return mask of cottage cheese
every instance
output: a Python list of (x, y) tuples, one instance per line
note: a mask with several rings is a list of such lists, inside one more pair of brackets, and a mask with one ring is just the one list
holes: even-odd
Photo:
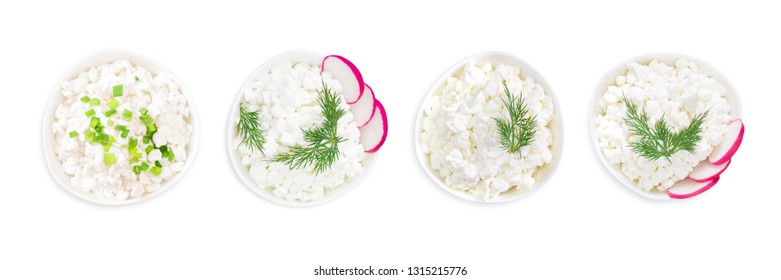
[[(119, 60), (115, 62), (92, 67), (87, 71), (78, 74), (75, 79), (63, 82), (59, 89), (65, 101), (57, 107), (54, 121), (51, 128), (55, 139), (54, 150), (63, 170), (70, 178), (70, 183), (84, 191), (109, 200), (123, 200), (135, 198), (160, 190), (173, 176), (182, 171), (187, 157), (187, 147), (193, 127), (188, 123), (190, 111), (182, 88), (166, 73), (154, 73), (140, 66), (132, 65), (128, 60)], [(146, 127), (138, 118), (140, 108), (147, 108), (158, 126), (158, 131), (154, 136), (154, 141), (158, 146), (167, 145), (175, 154), (175, 161), (160, 160), (163, 166), (162, 172), (158, 177), (145, 172), (138, 174), (133, 173), (127, 146), (130, 137), (141, 139), (146, 133)], [(104, 112), (110, 109), (105, 105), (113, 98), (121, 104), (117, 109), (120, 113), (111, 118), (117, 125), (125, 125), (129, 130), (128, 138), (121, 138), (116, 128), (106, 125), (104, 132), (115, 137), (116, 141), (108, 152), (116, 155), (116, 163), (108, 165), (104, 163), (104, 147), (99, 144), (90, 144), (86, 142), (84, 132), (88, 130), (91, 118), (86, 116), (85, 112), (92, 108), (105, 126), (109, 118), (105, 117)], [(149, 155), (143, 152), (145, 145), (139, 144), (142, 155), (141, 161), (150, 161), (159, 160), (161, 155), (160, 150), (152, 150)], [(93, 107), (78, 100), (85, 96), (99, 99), (102, 105)], [(124, 85), (124, 93), (121, 97), (113, 97), (112, 91), (113, 85)], [(122, 119), (120, 114), (126, 109), (133, 112), (133, 119), (129, 122)], [(68, 134), (72, 131), (79, 132), (78, 137), (72, 138)]]
[(263, 74), (243, 90), (241, 102), (248, 111), (259, 111), (261, 129), (265, 132), (266, 140), (263, 153), (242, 144), (240, 136), (236, 134), (233, 144), (241, 159), (241, 164), (247, 168), (250, 176), (260, 189), (268, 190), (276, 196), (289, 201), (307, 202), (322, 199), (328, 192), (348, 183), (364, 170), (365, 153), (363, 147), (359, 142), (360, 134), (349, 108), (343, 98), (341, 106), (345, 111), (345, 115), (338, 121), (337, 134), (346, 139), (339, 144), (339, 157), (329, 169), (316, 175), (312, 166), (308, 166), (291, 170), (288, 165), (270, 161), (281, 153), (288, 152), (290, 147), (297, 145), (306, 146), (301, 130), (318, 126), (324, 121), (317, 98), (323, 80), (334, 92), (341, 92), (341, 85), (328, 72), (320, 73), (320, 66), (303, 63), (294, 64), (287, 62), (272, 66), (269, 72)]
[[(453, 189), (465, 192), (479, 199), (486, 200), (494, 199), (508, 190), (515, 189), (523, 192), (533, 189), (535, 185), (535, 172), (542, 166), (551, 163), (553, 156), (551, 149), (554, 137), (549, 125), (554, 115), (553, 101), (540, 84), (532, 77), (526, 76), (516, 67), (500, 64), (495, 67), (489, 63), (481, 64), (471, 62), (465, 65), (462, 72), (447, 79), (443, 88), (428, 97), (424, 106), (422, 128), (420, 135), (421, 149), (434, 174), (440, 178), (444, 184)], [(521, 92), (531, 115), (537, 116), (537, 132), (531, 145), (521, 148), (520, 155), (508, 153), (500, 146), (494, 117), (506, 118), (508, 113), (502, 101), (505, 95), (502, 84), (504, 78), (507, 82), (509, 90), (514, 93)]]
[[(635, 63), (628, 63), (626, 74), (615, 77), (615, 85), (609, 86), (598, 101), (599, 111), (595, 120), (598, 148), (608, 163), (618, 170), (630, 181), (644, 191), (664, 191), (675, 183), (687, 177), (693, 168), (710, 154), (715, 146), (719, 144), (727, 130), (727, 123), (733, 118), (730, 114), (730, 105), (725, 97), (726, 89), (709, 75), (700, 71), (696, 64), (685, 59), (679, 59), (671, 66), (654, 60), (646, 65)], [(631, 152), (630, 143), (640, 139), (632, 134), (624, 119), (626, 115), (626, 107), (622, 100), (623, 95), (629, 97), (637, 107), (639, 112), (645, 112), (649, 117), (650, 125), (663, 117), (674, 131), (678, 131), (688, 126), (693, 117), (710, 109), (701, 131), (702, 139), (693, 153), (682, 151), (675, 154), (669, 160), (662, 158), (652, 162)]]

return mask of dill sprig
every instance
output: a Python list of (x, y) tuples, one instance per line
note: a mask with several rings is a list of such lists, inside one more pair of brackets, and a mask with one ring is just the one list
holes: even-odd
[(243, 105), (240, 105), (240, 116), (236, 128), (242, 139), (241, 143), (252, 149), (258, 149), (264, 156), (263, 146), (266, 140), (262, 130), (260, 127), (260, 120), (258, 111), (251, 112), (246, 110)]
[(529, 116), (528, 109), (521, 94), (517, 95), (512, 94), (508, 88), (506, 81), (503, 82), (505, 96), (503, 102), (509, 113), (509, 119), (493, 118), (497, 126), (500, 137), (500, 143), (501, 147), (511, 153), (515, 153), (519, 152), (521, 148), (528, 145), (532, 142), (537, 129), (536, 127), (537, 123), (536, 116)]
[(320, 126), (310, 129), (301, 129), (305, 140), (309, 144), (306, 146), (295, 145), (289, 152), (279, 154), (272, 160), (288, 165), (290, 169), (294, 169), (306, 166), (313, 165), (316, 173), (322, 172), (326, 170), (338, 159), (339, 155), (338, 144), (346, 140), (345, 138), (337, 136), (337, 130), (338, 120), (345, 114), (345, 110), (340, 108), (341, 98), (338, 94), (332, 92), (324, 82), (322, 82), (323, 89), (319, 91), (318, 100), (324, 120)]
[(652, 161), (663, 157), (670, 161), (670, 157), (674, 154), (680, 151), (687, 151), (693, 154), (696, 144), (701, 140), (700, 131), (703, 123), (708, 114), (709, 110), (695, 116), (687, 127), (677, 132), (673, 132), (666, 122), (663, 115), (652, 127), (648, 123), (648, 116), (644, 113), (638, 113), (636, 108), (631, 100), (624, 96), (623, 100), (626, 106), (627, 112), (625, 119), (630, 128), (632, 133), (641, 137), (639, 141), (629, 143), (632, 151)]

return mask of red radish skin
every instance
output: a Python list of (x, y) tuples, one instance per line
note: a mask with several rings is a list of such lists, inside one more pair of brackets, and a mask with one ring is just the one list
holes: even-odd
[(357, 127), (360, 128), (366, 125), (373, 117), (375, 115), (376, 101), (373, 89), (367, 84), (364, 84), (365, 88), (364, 93), (360, 99), (349, 107), (354, 117)]
[(706, 191), (715, 185), (719, 181), (719, 177), (706, 182), (697, 182), (689, 178), (680, 181), (671, 187), (667, 189), (667, 193), (670, 198), (677, 199), (685, 199), (693, 197), (702, 193)]
[(373, 153), (379, 150), (386, 140), (388, 129), (387, 116), (384, 108), (379, 100), (376, 100), (375, 115), (363, 128), (359, 128), (360, 134), (360, 142), (364, 147), (366, 153)]
[(331, 73), (332, 77), (339, 81), (342, 86), (342, 94), (348, 104), (353, 104), (360, 99), (364, 92), (364, 81), (361, 74), (355, 65), (344, 57), (337, 55), (329, 55), (323, 59), (321, 67), (321, 73), (327, 71)]
[(719, 177), (728, 167), (732, 160), (728, 160), (727, 162), (720, 165), (714, 165), (707, 161), (703, 161), (698, 164), (692, 171), (689, 175), (689, 178), (695, 181), (700, 183), (707, 182)]
[(715, 147), (713, 152), (708, 156), (708, 160), (711, 164), (720, 165), (729, 161), (736, 152), (741, 144), (744, 133), (744, 126), (741, 119), (736, 119), (728, 124), (728, 130), (723, 140), (719, 145)]

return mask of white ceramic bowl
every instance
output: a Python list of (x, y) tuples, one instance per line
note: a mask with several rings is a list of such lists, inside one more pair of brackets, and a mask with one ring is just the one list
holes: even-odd
[(230, 114), (228, 119), (227, 142), (228, 153), (234, 170), (242, 182), (251, 190), (263, 198), (282, 205), (298, 207), (319, 205), (330, 201), (347, 193), (363, 181), (373, 168), (378, 153), (369, 153), (363, 162), (364, 170), (350, 181), (337, 188), (325, 190), (324, 198), (309, 202), (292, 201), (281, 198), (275, 195), (269, 190), (259, 188), (257, 184), (249, 175), (249, 170), (241, 164), (241, 159), (234, 147), (234, 140), (237, 135), (236, 126), (236, 121), (239, 115), (239, 106), (244, 90), (260, 77), (259, 76), (270, 71), (273, 66), (283, 62), (291, 62), (295, 63), (304, 62), (313, 65), (320, 65), (325, 56), (308, 50), (293, 50), (281, 54), (272, 58), (265, 62), (248, 77), (240, 88), (231, 108)]
[(726, 98), (731, 106), (731, 113), (734, 118), (740, 118), (742, 114), (740, 101), (737, 92), (729, 81), (719, 72), (714, 67), (699, 59), (686, 55), (670, 53), (654, 53), (636, 57), (625, 61), (619, 64), (606, 73), (601, 79), (593, 96), (589, 111), (588, 122), (593, 146), (596, 153), (603, 165), (615, 179), (628, 189), (644, 197), (657, 200), (670, 200), (669, 196), (663, 192), (655, 190), (648, 192), (642, 190), (635, 184), (627, 179), (623, 173), (615, 166), (608, 163), (603, 154), (599, 149), (595, 131), (596, 127), (594, 123), (596, 117), (601, 111), (598, 103), (608, 86), (615, 85), (615, 77), (619, 75), (624, 75), (627, 71), (626, 67), (628, 63), (635, 62), (646, 65), (654, 60), (670, 65), (674, 65), (675, 61), (681, 58), (685, 58), (696, 64), (699, 70), (709, 75), (725, 87), (727, 94)]
[[(458, 197), (469, 201), (485, 203), (498, 203), (512, 201), (524, 197), (541, 188), (553, 174), (561, 158), (563, 138), (561, 108), (553, 91), (541, 74), (524, 61), (510, 54), (501, 52), (486, 52), (469, 57), (458, 63), (443, 73), (427, 93), (420, 106), (415, 125), (415, 144), (418, 161), (431, 179), (444, 190)], [(553, 138), (552, 149), (552, 162), (537, 169), (534, 176), (536, 182), (534, 188), (528, 191), (523, 191), (513, 188), (501, 194), (496, 198), (488, 200), (482, 200), (462, 191), (446, 186), (443, 179), (436, 175), (421, 147), (421, 138), (424, 109), (433, 93), (441, 90), (445, 85), (446, 79), (462, 71), (465, 65), (472, 61), (479, 63), (490, 63), (494, 65), (502, 64), (516, 66), (526, 75), (533, 77), (544, 89), (546, 94), (551, 97), (555, 110), (553, 117), (549, 126), (552, 131)]]
[[(90, 56), (73, 66), (56, 84), (53, 90), (44, 116), (43, 133), (43, 146), (45, 159), (52, 175), (59, 185), (72, 194), (87, 201), (103, 205), (123, 205), (142, 201), (158, 195), (169, 189), (182, 178), (194, 161), (198, 150), (199, 140), (199, 126), (198, 115), (189, 91), (179, 79), (169, 70), (160, 64), (140, 55), (122, 50), (104, 50)], [(54, 151), (54, 136), (51, 128), (57, 107), (64, 101), (60, 88), (62, 83), (75, 78), (79, 73), (87, 71), (90, 67), (112, 62), (121, 59), (129, 60), (130, 64), (142, 66), (154, 73), (166, 73), (181, 87), (186, 98), (191, 113), (187, 120), (192, 126), (192, 132), (189, 143), (186, 148), (188, 157), (182, 170), (164, 183), (158, 191), (148, 193), (136, 198), (130, 198), (121, 201), (113, 200), (85, 192), (81, 188), (70, 183), (69, 176), (64, 173)]]

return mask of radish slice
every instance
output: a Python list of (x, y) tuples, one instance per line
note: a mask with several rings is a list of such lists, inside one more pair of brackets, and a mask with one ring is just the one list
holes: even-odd
[(708, 190), (719, 181), (719, 176), (713, 179), (705, 182), (697, 182), (689, 178), (683, 180), (678, 182), (674, 185), (667, 189), (667, 193), (670, 198), (677, 199), (684, 199), (693, 197), (702, 193)]
[(379, 150), (379, 149), (384, 143), (387, 136), (388, 130), (387, 118), (385, 110), (379, 100), (375, 100), (375, 104), (376, 106), (374, 115), (379, 117), (373, 117), (364, 127), (360, 128), (360, 142), (367, 153), (373, 153)]
[(321, 72), (327, 71), (331, 73), (332, 77), (339, 81), (342, 86), (342, 94), (348, 104), (352, 104), (358, 101), (361, 97), (364, 91), (364, 82), (362, 76), (356, 66), (348, 60), (341, 56), (335, 55), (329, 55), (322, 60)]
[(708, 157), (709, 162), (715, 165), (720, 165), (729, 161), (738, 149), (742, 141), (744, 133), (744, 128), (742, 120), (738, 119), (731, 122), (728, 126), (728, 130), (724, 137), (723, 141), (719, 145), (715, 147), (712, 153)]
[(692, 171), (689, 175), (689, 178), (697, 182), (707, 182), (719, 177), (727, 168), (731, 162), (729, 159), (727, 162), (720, 165), (716, 165), (712, 164), (707, 161), (703, 161), (698, 164)]
[(376, 110), (375, 111), (376, 105), (374, 93), (372, 89), (368, 84), (364, 84), (364, 93), (359, 100), (350, 106), (350, 110), (354, 117), (356, 123), (359, 128), (364, 126), (372, 119), (375, 114)]

